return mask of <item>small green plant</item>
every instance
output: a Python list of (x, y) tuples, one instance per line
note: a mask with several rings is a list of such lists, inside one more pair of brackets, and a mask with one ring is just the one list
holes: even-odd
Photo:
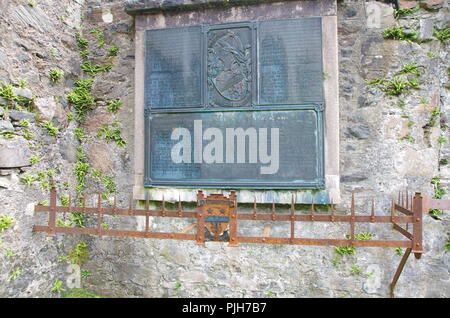
[(450, 38), (450, 27), (445, 27), (441, 29), (435, 27), (435, 29), (433, 33), (433, 36), (438, 40), (442, 42), (444, 42), (448, 39)]
[(181, 282), (177, 281), (175, 285), (175, 289), (178, 290), (182, 287), (182, 286)]
[(72, 225), (73, 224), (69, 221), (64, 221), (60, 219), (57, 219), (56, 224), (59, 227), (71, 227)]
[(86, 137), (84, 130), (81, 128), (75, 128), (74, 130), (74, 134), (77, 139), (81, 141), (87, 138)]
[(119, 47), (114, 45), (114, 46), (109, 47), (107, 50), (107, 57), (114, 57), (118, 55), (120, 51)]
[(80, 52), (80, 56), (83, 60), (88, 58), (90, 53), (90, 51), (86, 49), (85, 50), (81, 50)]
[(390, 80), (386, 81), (384, 86), (384, 90), (387, 95), (397, 96), (401, 95), (404, 91), (407, 88), (412, 86), (410, 82), (404, 78), (399, 76), (395, 76)]
[(86, 219), (84, 214), (80, 213), (70, 213), (68, 216), (71, 227), (72, 226), (83, 228), (85, 227)]
[(88, 244), (82, 241), (80, 241), (75, 247), (73, 250), (69, 251), (68, 255), (66, 256), (61, 258), (61, 260), (65, 260), (71, 262), (69, 263), (75, 264), (80, 266), (86, 263), (89, 257), (88, 246)]
[(19, 124), (20, 127), (25, 127), (23, 128), (29, 127), (30, 123), (31, 122), (27, 119), (21, 119), (18, 124)]
[(102, 179), (103, 182), (105, 186), (109, 193), (113, 193), (112, 194), (117, 192), (116, 185), (116, 184), (112, 177), (108, 176), (104, 176)]
[(93, 77), (94, 77), (100, 72), (106, 72), (110, 71), (113, 65), (107, 65), (93, 64), (93, 62), (89, 60), (85, 60), (81, 65), (81, 69), (89, 75)]
[(445, 158), (444, 158), (440, 160), (439, 163), (441, 165), (447, 165), (449, 162), (449, 160)]
[(405, 74), (412, 74), (418, 77), (419, 77), (424, 74), (419, 70), (417, 65), (416, 62), (412, 62), (407, 64), (397, 73), (398, 75)]
[(88, 173), (90, 169), (90, 164), (86, 162), (81, 161), (77, 161), (75, 164), (74, 173), (76, 177), (77, 182), (76, 191), (81, 198), (82, 196), (82, 192), (85, 187), (85, 180)]
[(110, 228), (110, 224), (105, 222), (101, 224), (101, 227), (106, 230)]
[(14, 269), (10, 274), (9, 277), (10, 280), (13, 280), (17, 278), (17, 276), (21, 274), (22, 270), (19, 268)]
[(21, 182), (28, 186), (31, 186), (36, 180), (34, 176), (27, 173), (24, 173), (20, 179)]
[(28, 4), (30, 7), (35, 7), (36, 6), (36, 2), (34, 1), (29, 1)]
[(68, 207), (70, 203), (70, 199), (69, 195), (62, 195), (60, 198), (61, 204), (62, 206), (67, 207)]
[(60, 126), (54, 126), (53, 121), (48, 121), (41, 124), (41, 127), (47, 130), (48, 135), (53, 136), (57, 136), (59, 133)]
[(76, 289), (72, 289), (61, 295), (61, 298), (103, 298), (100, 296), (80, 288), (74, 288)]
[(342, 262), (341, 261), (338, 257), (335, 257), (331, 259), (332, 265), (336, 267), (338, 265)]
[(359, 267), (358, 265), (352, 265), (350, 269), (350, 272), (353, 274), (360, 274), (362, 271)]
[(108, 110), (110, 113), (114, 113), (118, 111), (123, 103), (121, 100), (113, 100), (115, 101), (110, 101), (108, 104)]
[(10, 258), (14, 257), (15, 255), (15, 254), (12, 250), (8, 248), (4, 248), (4, 251), (7, 257)]
[(28, 80), (25, 78), (21, 79), (15, 84), (19, 87), (22, 88), (26, 88), (28, 84)]
[(396, 26), (395, 27), (389, 28), (383, 31), (383, 37), (384, 39), (388, 39), (404, 41), (412, 42), (418, 40), (418, 35), (416, 31), (405, 32), (405, 28), (401, 26), (400, 27)]
[(104, 34), (103, 32), (97, 29), (92, 29), (90, 33), (94, 35), (97, 39), (98, 40), (97, 44), (99, 48), (101, 48), (105, 45), (105, 41)]
[(398, 247), (394, 249), (396, 250), (395, 251), (398, 256), (403, 256), (403, 249), (399, 247)]
[(274, 292), (270, 291), (267, 293), (267, 297), (271, 298), (275, 298), (276, 296), (276, 294)]
[(49, 75), (52, 82), (55, 83), (59, 82), (62, 77), (63, 79), (64, 73), (61, 69), (57, 68), (53, 68), (49, 71)]
[(30, 130), (26, 129), (25, 130), (24, 128), (22, 137), (27, 140), (31, 140), (35, 138), (34, 137)]
[(337, 246), (339, 247), (335, 247), (334, 251), (339, 255), (343, 256), (346, 255), (354, 255), (356, 251), (356, 248), (353, 246)]
[(6, 83), (2, 83), (0, 87), (0, 97), (1, 97), (10, 102), (17, 102), (18, 100), (18, 96), (14, 93), (12, 85)]
[(448, 238), (445, 244), (445, 248), (447, 252), (450, 251), (450, 233), (448, 237)]
[(6, 215), (0, 215), (0, 232), (2, 232), (10, 228), (14, 222), (14, 220), (10, 217)]
[(442, 144), (447, 143), (448, 141), (448, 139), (443, 136), (440, 136), (437, 141)]
[(89, 270), (88, 270), (82, 270), (81, 273), (81, 277), (83, 278), (87, 278), (93, 275), (92, 274)]
[(360, 240), (371, 240), (373, 236), (373, 234), (369, 232), (360, 232), (355, 234), (355, 239)]
[(114, 121), (109, 125), (102, 125), (99, 130), (97, 134), (97, 137), (108, 140), (113, 141), (120, 147), (125, 147), (126, 143), (124, 139), (122, 138), (121, 133), (122, 132), (118, 122)]
[(77, 121), (81, 121), (84, 120), (88, 112), (94, 108), (95, 104), (95, 100), (91, 94), (91, 92), (93, 81), (92, 79), (88, 80), (79, 80), (75, 82), (75, 88), (67, 96), (68, 101), (74, 106)]
[(437, 107), (430, 112), (430, 116), (431, 116), (427, 123), (426, 122), (425, 127), (434, 127), (436, 124), (438, 120), (438, 119), (441, 115), (441, 113), (439, 109)]
[(410, 143), (415, 143), (415, 139), (409, 134), (408, 134), (403, 137), (399, 138), (399, 141), (406, 141)]
[(40, 162), (41, 161), (41, 157), (38, 155), (34, 155), (32, 156), (31, 156), (29, 160), (32, 165), (33, 165)]
[(51, 292), (53, 293), (57, 293), (65, 291), (66, 290), (62, 288), (63, 282), (59, 280), (55, 281), (52, 288), (51, 287)]
[(86, 50), (88, 48), (89, 42), (86, 38), (84, 38), (82, 34), (80, 32), (76, 32), (75, 35), (76, 43), (79, 49), (82, 50)]
[(4, 132), (0, 132), (0, 136), (4, 137), (6, 139), (10, 139), (15, 137), (16, 135), (17, 137), (17, 134), (13, 132), (10, 132), (6, 131)]
[(75, 114), (71, 112), (67, 113), (67, 118), (69, 122), (70, 122), (75, 119)]
[(395, 19), (399, 19), (404, 17), (412, 15), (416, 12), (420, 10), (420, 8), (418, 5), (417, 7), (408, 9), (401, 8), (396, 10), (394, 10), (394, 17)]
[(428, 52), (426, 56), (429, 58), (438, 58), (439, 56), (431, 52)]

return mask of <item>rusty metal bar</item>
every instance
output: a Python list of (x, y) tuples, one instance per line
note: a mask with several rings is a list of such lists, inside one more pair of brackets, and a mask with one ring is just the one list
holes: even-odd
[(327, 245), (332, 246), (345, 246), (368, 247), (398, 247), (409, 248), (412, 246), (412, 242), (408, 240), (364, 240), (332, 239), (301, 238), (297, 238), (293, 239), (286, 237), (272, 237), (268, 238), (262, 237), (238, 236), (238, 241), (241, 243), (254, 243), (277, 244), (309, 245), (314, 245), (323, 246)]
[(407, 248), (402, 258), (394, 276), (392, 281), (390, 285), (390, 294), (391, 298), (394, 298), (394, 290), (397, 282), (402, 272), (408, 258), (410, 254), (412, 249), (411, 248)]
[(422, 229), (423, 207), (424, 209), (423, 202), (423, 198), (421, 193), (416, 193), (414, 197), (414, 207), (413, 212), (414, 216), (413, 229), (413, 247), (412, 251), (417, 259), (419, 259), (423, 253), (422, 242)]
[(98, 196), (97, 209), (97, 227), (98, 235), (101, 235), (101, 230), (102, 212), (101, 199), (101, 195), (99, 192)]
[[(116, 209), (115, 214), (113, 208), (102, 207), (103, 214), (110, 215), (125, 215), (146, 216), (147, 211), (140, 209)], [(271, 214), (267, 213), (260, 213), (255, 216), (253, 213), (237, 213), (237, 220), (257, 220), (261, 221), (272, 220)], [(197, 218), (197, 212), (193, 212), (183, 211), (179, 217), (179, 211), (166, 211), (166, 217)], [(75, 213), (96, 214), (97, 208), (90, 208), (72, 207), (71, 212)], [(412, 216), (394, 216), (393, 220), (396, 223), (413, 223), (414, 219)], [(322, 215), (314, 214), (314, 221), (323, 222), (332, 222), (332, 215)], [(362, 223), (371, 222), (371, 216), (367, 215), (355, 215), (354, 220), (355, 223)], [(392, 223), (390, 216), (374, 216), (374, 223)], [(351, 222), (351, 215), (338, 215), (334, 215), (335, 222)], [(311, 215), (305, 215), (295, 214), (295, 222), (306, 222), (311, 221)], [(276, 221), (290, 221), (291, 218), (290, 214), (276, 214)], [(40, 213), (50, 211), (50, 206), (35, 206), (35, 212)], [(69, 207), (57, 206), (54, 211), (58, 213), (69, 212)], [(149, 210), (149, 216), (161, 216), (161, 211), (159, 210)]]
[(450, 200), (444, 200), (434, 199), (426, 197), (424, 197), (423, 200), (423, 213), (428, 213), (429, 210), (432, 209), (446, 210), (450, 210)]
[(145, 201), (145, 231), (148, 232), (149, 232), (150, 223), (149, 218), (149, 201), (147, 198)]
[(198, 199), (197, 206), (198, 210), (197, 217), (197, 225), (198, 223), (197, 230), (196, 243), (199, 245), (205, 245), (205, 220), (204, 216), (205, 210), (205, 199), (202, 191), (198, 191)]
[(406, 215), (413, 215), (413, 213), (409, 210), (408, 209), (401, 206), (397, 204), (394, 204), (394, 206), (395, 210), (402, 213)]
[(355, 201), (354, 192), (352, 192), (351, 205), (351, 210), (350, 227), (350, 236), (352, 242), (355, 238)]
[(239, 244), (238, 234), (237, 229), (238, 214), (237, 212), (238, 206), (236, 193), (233, 190), (230, 195), (230, 203), (234, 206), (232, 206), (230, 218), (229, 223), (229, 229), (230, 237), (229, 246), (238, 246)]
[(406, 237), (411, 240), (413, 240), (413, 235), (406, 230), (402, 228), (402, 227), (395, 223), (393, 224), (393, 228), (402, 234)]
[(50, 207), (49, 212), (50, 210), (49, 217), (49, 226), (51, 230), (49, 233), (51, 236), (55, 235), (56, 221), (56, 211), (57, 197), (56, 188), (54, 184), (52, 182), (52, 185), (50, 193)]
[(292, 194), (292, 197), (290, 211), (290, 236), (292, 243), (295, 236), (295, 209), (294, 194)]
[[(108, 229), (102, 231), (100, 236), (126, 237), (145, 238), (165, 239), (186, 240), (196, 240), (196, 234), (175, 233), (155, 232), (134, 231), (130, 230), (118, 230)], [(96, 235), (98, 233), (96, 228), (83, 228), (61, 227), (56, 227), (55, 229), (58, 233), (73, 234)], [(46, 232), (50, 234), (51, 230), (49, 226), (39, 226), (35, 225), (33, 228), (33, 231), (38, 232)]]

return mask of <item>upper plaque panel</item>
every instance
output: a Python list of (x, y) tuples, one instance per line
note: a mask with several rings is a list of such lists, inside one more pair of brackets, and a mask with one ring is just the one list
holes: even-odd
[(258, 47), (259, 95), (259, 105), (292, 104), (301, 104), (311, 102), (320, 102), (324, 100), (323, 89), (321, 18), (305, 18), (302, 19), (272, 20), (259, 22), (258, 33)]
[(252, 32), (250, 26), (215, 29), (209, 29), (207, 36), (207, 87), (208, 105), (213, 107), (218, 106), (237, 107), (242, 106), (251, 106), (252, 102)]
[(156, 30), (147, 30), (146, 36), (145, 104), (147, 108), (163, 108), (197, 107), (202, 104), (201, 81), (202, 60), (201, 27), (186, 27), (184, 28), (179, 28)]

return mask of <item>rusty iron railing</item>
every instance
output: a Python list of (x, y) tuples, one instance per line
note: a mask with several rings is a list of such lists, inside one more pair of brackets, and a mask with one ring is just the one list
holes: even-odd
[[(200, 245), (204, 245), (206, 241), (217, 241), (228, 242), (230, 246), (237, 246), (242, 243), (305, 245), (338, 246), (371, 247), (390, 247), (407, 248), (403, 256), (390, 285), (390, 295), (394, 298), (394, 289), (402, 271), (411, 252), (419, 259), (423, 253), (422, 234), (423, 214), (432, 209), (450, 209), (450, 200), (437, 200), (429, 198), (418, 193), (411, 197), (407, 191), (399, 193), (397, 202), (392, 202), (389, 215), (375, 215), (375, 205), (372, 199), (370, 215), (357, 215), (355, 205), (355, 194), (352, 194), (350, 213), (345, 215), (338, 214), (332, 203), (328, 214), (317, 213), (313, 201), (308, 214), (302, 214), (296, 213), (294, 195), (291, 203), (289, 213), (277, 213), (276, 204), (272, 203), (271, 213), (258, 213), (257, 206), (255, 198), (252, 213), (239, 213), (236, 194), (233, 190), (228, 198), (218, 193), (205, 197), (202, 191), (198, 191), (198, 199), (195, 211), (185, 211), (180, 200), (177, 210), (166, 210), (164, 198), (161, 209), (150, 209), (150, 201), (146, 199), (144, 209), (135, 208), (131, 199), (128, 208), (118, 208), (115, 197), (113, 207), (101, 207), (101, 197), (99, 193), (96, 207), (86, 207), (85, 199), (81, 206), (58, 206), (56, 189), (53, 187), (50, 194), (50, 206), (36, 205), (35, 212), (49, 212), (48, 226), (34, 225), (33, 232), (47, 232), (50, 236), (57, 233), (125, 237), (185, 240), (193, 240)], [(296, 235), (295, 222), (319, 222), (348, 223), (350, 234), (347, 239), (313, 238), (307, 238)], [(401, 240), (363, 240), (355, 238), (355, 225), (361, 223), (383, 223), (392, 224), (394, 229), (403, 235), (407, 239)], [(274, 237), (270, 236), (271, 229), (270, 224), (265, 224), (262, 236), (243, 236), (238, 234), (238, 224), (240, 220), (255, 221), (277, 221), (290, 223), (290, 237)], [(106, 229), (102, 227), (103, 215), (145, 216), (145, 231)], [(188, 218), (197, 220), (186, 228), (176, 233), (150, 231), (150, 217)], [(57, 226), (57, 213), (76, 213), (97, 215), (96, 227), (86, 228)], [(195, 234), (188, 234), (193, 228), (197, 228)], [(413, 232), (408, 232), (411, 225)], [(406, 223), (405, 227), (399, 226)]]

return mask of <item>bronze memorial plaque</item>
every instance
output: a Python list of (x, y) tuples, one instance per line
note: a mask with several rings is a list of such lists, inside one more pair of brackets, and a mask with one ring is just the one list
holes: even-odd
[(317, 189), (324, 188), (324, 108), (321, 18), (292, 19), (244, 22), (228, 24), (147, 30), (146, 36), (145, 105), (145, 186), (152, 187), (163, 186), (233, 188), (298, 188)]

